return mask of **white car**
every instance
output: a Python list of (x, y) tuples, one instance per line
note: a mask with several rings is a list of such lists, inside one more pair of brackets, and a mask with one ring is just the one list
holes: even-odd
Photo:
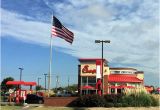
[(68, 91), (62, 93), (58, 92), (56, 95), (56, 96), (61, 97), (69, 97), (73, 94), (70, 92), (66, 92)]

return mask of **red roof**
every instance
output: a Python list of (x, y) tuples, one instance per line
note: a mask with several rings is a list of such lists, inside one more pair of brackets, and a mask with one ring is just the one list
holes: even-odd
[[(80, 58), (79, 61), (92, 61), (101, 60), (101, 58)], [(102, 60), (106, 61), (108, 60), (104, 59)]]
[(108, 80), (108, 82), (141, 82), (144, 81), (139, 79), (135, 76), (137, 75), (133, 75), (131, 74), (132, 75), (126, 74), (128, 75), (122, 74), (110, 74)]
[(36, 85), (36, 82), (30, 82), (18, 81), (9, 81), (5, 84), (10, 85), (20, 85), (31, 86), (29, 85), (33, 86)]
[(36, 82), (25, 82), (24, 85), (28, 86), (32, 85), (30, 86), (35, 86), (36, 84)]
[(111, 88), (136, 88), (132, 86), (121, 85), (119, 86), (108, 86)]
[(20, 85), (24, 84), (24, 81), (9, 81), (5, 84), (10, 85)]

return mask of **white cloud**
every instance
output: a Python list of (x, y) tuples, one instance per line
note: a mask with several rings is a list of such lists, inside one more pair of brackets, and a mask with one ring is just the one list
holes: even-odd
[[(63, 2), (52, 3), (48, 0), (44, 0), (47, 5), (59, 14), (58, 17), (67, 27), (73, 31), (75, 35), (75, 39), (72, 46), (66, 42), (58, 38), (54, 39), (54, 46), (62, 47), (66, 50), (59, 50), (77, 57), (101, 57), (101, 46), (94, 43), (94, 39), (106, 39), (111, 40), (111, 43), (104, 46), (104, 57), (108, 59), (109, 61), (117, 64), (121, 63), (120, 66), (124, 66), (126, 64), (138, 64), (133, 66), (144, 71), (149, 75), (151, 73), (155, 75), (159, 74), (158, 66), (159, 50), (159, 36), (158, 15), (154, 13), (158, 11), (158, 5), (157, 1), (144, 1), (146, 2), (130, 0), (130, 2), (127, 0), (123, 0), (123, 2), (118, 2), (114, 0), (109, 0), (108, 2), (104, 0), (96, 1), (98, 0), (90, 1), (81, 0), (79, 1), (73, 0), (69, 0), (70, 5)], [(27, 16), (24, 16), (2, 9), (2, 36), (11, 36), (24, 41), (45, 45), (49, 45), (50, 29), (51, 28), (50, 24), (39, 22), (34, 21), (26, 20)], [(119, 11), (117, 7), (124, 7), (128, 7), (124, 9), (119, 8)], [(121, 58), (121, 62), (116, 59)]]
[[(26, 20), (27, 17), (28, 19), (28, 16), (20, 15), (12, 12), (6, 11), (8, 10), (1, 9), (2, 15), (1, 24), (2, 22), (1, 36), (8, 36), (13, 37), (20, 40), (25, 41), (23, 42), (34, 43), (44, 45), (49, 45), (50, 41), (50, 36), (51, 24), (44, 23), (42, 22)], [(56, 38), (53, 38), (53, 45), (55, 46), (59, 46), (60, 44), (63, 48), (68, 47), (68, 44), (64, 41), (60, 39)]]

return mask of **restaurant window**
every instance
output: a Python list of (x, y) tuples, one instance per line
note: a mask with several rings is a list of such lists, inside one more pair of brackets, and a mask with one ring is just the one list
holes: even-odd
[(82, 77), (82, 85), (87, 85), (87, 77)]
[(117, 93), (122, 93), (122, 90), (121, 89), (117, 89)]
[(88, 85), (93, 86), (97, 85), (96, 84), (96, 77), (88, 77)]
[(120, 71), (114, 71), (114, 73), (120, 73)]
[(130, 72), (127, 71), (121, 71), (122, 74), (126, 74)]
[(115, 83), (110, 83), (110, 85), (115, 86)]
[(111, 88), (111, 93), (115, 94), (113, 93), (115, 93), (115, 89)]

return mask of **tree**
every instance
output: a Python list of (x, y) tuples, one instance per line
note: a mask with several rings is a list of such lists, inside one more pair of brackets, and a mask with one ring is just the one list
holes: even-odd
[(39, 90), (43, 90), (44, 89), (41, 85), (37, 85), (36, 88), (37, 92)]
[(77, 84), (73, 84), (73, 85), (68, 86), (70, 87), (65, 87), (65, 89), (71, 92), (73, 92), (77, 91), (77, 86), (78, 88)]
[(63, 92), (62, 91), (65, 89), (63, 87), (59, 87), (57, 88), (52, 88), (52, 90), (56, 93), (59, 91)]
[(5, 84), (9, 81), (14, 81), (14, 78), (10, 77), (8, 77), (4, 79), (3, 80), (1, 83), (1, 90), (5, 92), (6, 92), (10, 89), (13, 89), (17, 86), (13, 85), (7, 85)]
[(61, 92), (65, 90), (70, 92), (74, 92), (73, 93), (78, 90), (78, 85), (77, 84), (73, 84), (71, 85), (68, 87), (69, 86), (55, 88), (51, 89), (56, 93), (58, 92), (56, 91), (61, 91)]

